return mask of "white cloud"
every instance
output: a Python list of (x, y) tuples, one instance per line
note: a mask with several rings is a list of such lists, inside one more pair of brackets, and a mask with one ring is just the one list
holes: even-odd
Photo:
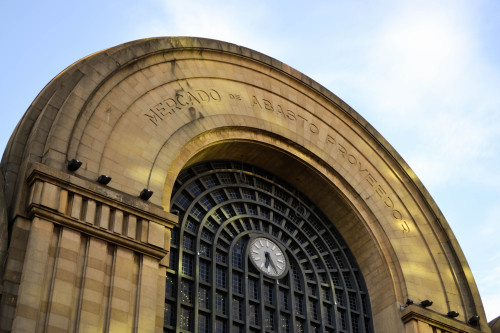
[(270, 12), (265, 2), (259, 2), (245, 3), (244, 7), (241, 2), (189, 0), (185, 1), (157, 0), (164, 15), (161, 19), (152, 20), (149, 24), (141, 28), (151, 36), (190, 36), (210, 38), (233, 43), (254, 49), (264, 53), (280, 46), (267, 39), (265, 35), (259, 33), (259, 29), (269, 17)]
[(481, 114), (468, 113), (463, 110), (450, 112), (446, 110), (438, 110), (433, 114), (423, 113), (424, 118), (417, 119), (415, 125), (415, 135), (421, 141), (415, 151), (409, 152), (409, 162), (421, 178), (425, 179), (425, 183), (437, 186), (441, 186), (466, 180), (482, 186), (484, 181), (500, 185), (500, 179), (495, 169), (491, 169), (491, 162), (498, 159), (498, 144), (500, 140), (498, 131), (499, 125), (498, 120), (483, 118)]
[(456, 180), (466, 178), (474, 182), (482, 182), (484, 178), (500, 186), (500, 178), (490, 166), (492, 162), (500, 162), (500, 112), (500, 95), (492, 90), (500, 85), (500, 77), (497, 69), (490, 67), (481, 53), (474, 25), (468, 17), (473, 8), (456, 6), (451, 8), (436, 4), (426, 9), (412, 1), (393, 9), (380, 25), (368, 33), (371, 38), (359, 39), (362, 43), (357, 51), (359, 64), (354, 68), (348, 68), (344, 73), (322, 73), (325, 80), (346, 82), (351, 89), (355, 89), (356, 102), (362, 106), (361, 112), (395, 146), (426, 185), (442, 187)]

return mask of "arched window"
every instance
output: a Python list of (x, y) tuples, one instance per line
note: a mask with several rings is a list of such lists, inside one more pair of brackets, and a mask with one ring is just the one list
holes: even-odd
[(178, 212), (179, 223), (172, 232), (170, 260), (166, 283), (164, 332), (214, 332), (218, 333), (253, 332), (372, 332), (370, 305), (363, 278), (357, 265), (345, 243), (333, 226), (312, 202), (290, 185), (268, 172), (240, 162), (214, 161), (197, 164), (182, 171), (175, 183), (171, 209)]

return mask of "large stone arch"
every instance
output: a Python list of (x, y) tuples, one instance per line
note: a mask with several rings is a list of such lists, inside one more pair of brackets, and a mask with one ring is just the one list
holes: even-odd
[[(43, 325), (47, 327), (161, 328), (161, 291), (169, 244), (169, 230), (176, 218), (169, 211), (173, 183), (182, 168), (200, 161), (222, 158), (251, 162), (280, 176), (309, 196), (326, 214), (345, 239), (358, 261), (368, 287), (376, 332), (424, 330), (423, 325), (458, 331), (488, 331), (479, 294), (466, 260), (447, 222), (422, 184), (397, 152), (355, 111), (336, 96), (306, 76), (270, 57), (233, 44), (198, 38), (155, 38), (131, 42), (96, 53), (73, 64), (51, 81), (37, 97), (17, 127), (6, 149), (1, 166), (5, 181), (4, 195), (9, 231), (9, 257), (5, 267), (2, 306), (3, 329), (8, 331)], [(109, 314), (94, 321), (86, 309), (87, 260), (98, 247), (108, 249), (108, 255), (101, 258), (102, 264), (123, 260), (123, 267), (134, 267), (128, 282), (135, 293), (123, 318), (114, 313), (115, 296), (110, 286), (119, 272), (100, 272), (110, 281), (100, 286)], [(68, 304), (56, 297), (67, 288), (56, 278), (68, 270), (75, 270), (68, 279), (79, 281)], [(74, 255), (74, 266), (64, 267), (57, 254), (66, 249)], [(30, 266), (30, 254), (45, 253), (45, 268)], [(418, 302), (430, 298), (434, 303), (428, 310), (412, 304), (403, 308), (408, 298)], [(148, 204), (136, 198), (144, 187), (155, 192)], [(82, 167), (72, 174), (66, 165), (72, 159), (83, 161)], [(102, 174), (113, 177), (107, 188), (94, 181)], [(154, 318), (137, 309), (137, 304), (156, 309)], [(466, 322), (474, 315), (480, 315), (480, 325), (473, 327)], [(148, 290), (141, 282), (148, 280), (159, 287)], [(127, 222), (122, 225), (116, 221), (117, 214), (127, 216)], [(460, 314), (455, 320), (444, 317), (451, 310)], [(44, 284), (29, 277), (40, 274)], [(76, 240), (75, 249), (64, 240)], [(37, 286), (43, 291), (33, 293), (29, 290)], [(56, 315), (70, 318), (64, 322)]]

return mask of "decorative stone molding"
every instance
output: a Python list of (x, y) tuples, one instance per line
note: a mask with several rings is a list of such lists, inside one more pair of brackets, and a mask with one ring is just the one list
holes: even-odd
[(163, 265), (168, 265), (168, 254), (170, 246), (170, 230), (177, 222), (177, 216), (164, 211), (160, 208), (129, 195), (75, 176), (58, 171), (37, 162), (33, 167), (27, 180), (30, 187), (30, 193), (27, 205), (27, 213), (30, 218), (39, 217), (80, 232), (155, 258)]
[(460, 321), (449, 318), (444, 314), (440, 314), (427, 308), (425, 308), (415, 305), (409, 305), (401, 311), (401, 318), (405, 326), (405, 331), (415, 333), (472, 333), (481, 332), (481, 331)]

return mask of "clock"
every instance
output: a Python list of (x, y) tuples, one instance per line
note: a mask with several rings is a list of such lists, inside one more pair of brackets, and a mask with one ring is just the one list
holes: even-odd
[(259, 237), (251, 240), (249, 251), (250, 258), (255, 267), (267, 276), (275, 278), (281, 277), (285, 274), (287, 267), (287, 260), (283, 251), (280, 246), (270, 239), (265, 237)]

